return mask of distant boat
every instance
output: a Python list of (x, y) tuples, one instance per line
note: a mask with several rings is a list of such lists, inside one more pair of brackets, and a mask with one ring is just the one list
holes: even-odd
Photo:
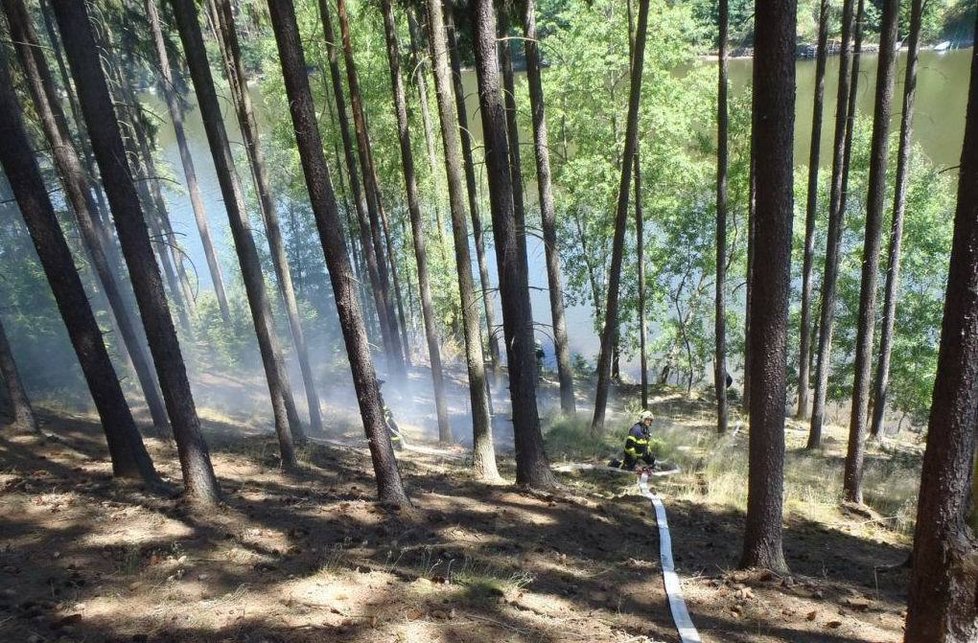
[(933, 49), (938, 52), (946, 52), (950, 50), (952, 46), (952, 41), (945, 41), (938, 44)]

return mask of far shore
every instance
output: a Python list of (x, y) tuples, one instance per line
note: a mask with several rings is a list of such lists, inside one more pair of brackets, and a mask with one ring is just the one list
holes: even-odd
[[(796, 47), (796, 59), (801, 60), (814, 59), (815, 55), (816, 45), (809, 43), (799, 43)], [(753, 59), (753, 47), (738, 47), (728, 56), (728, 60)], [(860, 53), (878, 53), (880, 44), (873, 42), (863, 42)], [(971, 48), (974, 44), (970, 42), (953, 43), (950, 48), (943, 51), (951, 51)], [(717, 51), (697, 56), (700, 61), (710, 62), (718, 60)], [(836, 41), (829, 43), (828, 55), (833, 56), (838, 55), (841, 49), (840, 44)], [(941, 42), (921, 46), (920, 51), (935, 51)], [(906, 52), (909, 48), (903, 43), (900, 48), (900, 52)]]

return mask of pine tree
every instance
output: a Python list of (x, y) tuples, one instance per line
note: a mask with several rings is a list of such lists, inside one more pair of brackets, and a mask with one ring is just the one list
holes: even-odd
[[(619, 291), (624, 250), (624, 241), (627, 219), (632, 163), (623, 161), (619, 184), (611, 262), (606, 291), (606, 308), (601, 337), (601, 342), (597, 370), (597, 380), (594, 412), (591, 425), (593, 432), (603, 428), (609, 394), (612, 356), (618, 327)], [(633, 159), (637, 145), (638, 133), (638, 111), (640, 103), (649, 7), (649, 0), (640, 0), (634, 53), (630, 76), (630, 88), (623, 159)]]
[[(939, 352), (917, 508), (905, 635), (906, 643), (964, 643), (978, 640), (978, 543), (974, 497), (976, 436), (975, 427), (978, 422), (978, 268), (978, 56), (972, 53), (970, 82), (958, 186), (957, 205)], [(974, 30), (978, 37), (978, 18)]]
[[(448, 32), (444, 22), (440, 0), (427, 0), (430, 41), (436, 94), (446, 167), (457, 275), (460, 296), (473, 427), (473, 468), (480, 479), (494, 481), (499, 479), (492, 434), (490, 398), (483, 356), (478, 312), (472, 275), (464, 197), (462, 191), (462, 165), (465, 157), (459, 155), (464, 146), (460, 140), (460, 132), (463, 140), (468, 133), (458, 126), (452, 104), (453, 88), (449, 79)], [(459, 96), (454, 96), (457, 109)]]
[(793, 151), (795, 72), (794, 47), (796, 23), (796, 4), (794, 0), (774, 0), (756, 4), (755, 53), (753, 72), (752, 142), (755, 158), (756, 188), (754, 264), (765, 268), (751, 272), (753, 299), (750, 311), (750, 369), (751, 373), (748, 500), (743, 550), (741, 567), (762, 567), (778, 572), (786, 570), (782, 546), (782, 519), (787, 335), (793, 207)]
[(862, 503), (862, 481), (868, 406), (871, 381), (873, 342), (876, 320), (876, 299), (888, 152), (889, 130), (896, 66), (896, 45), (899, 15), (899, 0), (885, 0), (881, 26), (874, 121), (870, 157), (865, 233), (855, 360), (855, 378), (853, 386), (848, 448), (846, 458), (843, 490), (847, 501)]
[(278, 212), (273, 195), (264, 155), (259, 144), (259, 134), (245, 75), (230, 3), (226, 0), (215, 0), (215, 11), (225, 58), (225, 66), (241, 132), (248, 157), (270, 248), (273, 265), (281, 292), (307, 399), (311, 428), (314, 433), (323, 434), (323, 428), (319, 397), (317, 392), (310, 358), (300, 318), (299, 309), (280, 225)]
[(511, 396), (517, 467), (517, 484), (540, 488), (551, 487), (556, 483), (544, 449), (536, 400), (537, 370), (529, 295), (526, 255), (515, 216), (506, 128), (506, 119), (500, 88), (496, 51), (497, 28), (495, 11), (491, 0), (476, 0), (473, 4), (473, 36), (492, 218), (503, 313), (503, 324), (507, 350), (507, 363)]
[(527, 73), (534, 137), (534, 146), (541, 217), (541, 224), (547, 272), (553, 334), (559, 379), (562, 413), (573, 416), (576, 412), (573, 373), (567, 335), (559, 251), (557, 244), (556, 219), (550, 163), (549, 143), (541, 74), (540, 54), (537, 39), (535, 8), (533, 0), (526, 0), (523, 26), (524, 30)]
[(388, 57), (394, 100), (394, 107), (398, 128), (398, 136), (416, 259), (423, 320), (433, 382), (436, 411), (440, 442), (449, 443), (453, 441), (446, 403), (440, 349), (432, 301), (426, 250), (426, 244), (411, 143), (406, 93), (400, 67), (400, 54), (397, 39), (396, 24), (390, 0), (382, 0), (381, 5), (383, 16)]
[(22, 111), (17, 102), (5, 52), (0, 47), (0, 139), (5, 143), (0, 148), (0, 163), (9, 183), (31, 237), (95, 404), (107, 442), (114, 476), (141, 479), (155, 486), (158, 478), (135, 424), (107, 351), (46, 189), (27, 134)]
[(355, 387), (377, 481), (379, 500), (384, 503), (401, 506), (410, 504), (404, 490), (384, 416), (378, 383), (371, 358), (363, 318), (356, 300), (356, 286), (348, 259), (329, 171), (324, 155), (304, 58), (292, 3), (269, 0), (269, 9), (285, 83), (296, 139), (307, 187), (327, 265)]
[(302, 439), (301, 427), (288, 411), (286, 401), (292, 394), (273, 324), (270, 305), (256, 247), (247, 221), (243, 195), (232, 157), (223, 120), (223, 111), (218, 101), (201, 34), (196, 8), (193, 0), (173, 0), (174, 13), (197, 98), (229, 221), (257, 337), (270, 396), (283, 467), (295, 467), (294, 441)]
[(53, 7), (79, 97), (79, 101), (106, 192), (156, 369), (178, 450), (186, 496), (195, 503), (213, 506), (219, 499), (220, 492), (200, 426), (185, 366), (158, 267), (153, 259), (153, 252), (141, 206), (126, 159), (124, 144), (117, 120), (106, 116), (114, 114), (111, 99), (84, 3), (55, 3)]
[(160, 74), (158, 84), (166, 103), (179, 153), (190, 200), (221, 315), (226, 325), (231, 323), (230, 312), (224, 285), (224, 279), (211, 236), (206, 211), (201, 194), (196, 172), (183, 123), (183, 110), (175, 85), (176, 72), (170, 61), (155, 0), (145, 0), (145, 7), (150, 26)]

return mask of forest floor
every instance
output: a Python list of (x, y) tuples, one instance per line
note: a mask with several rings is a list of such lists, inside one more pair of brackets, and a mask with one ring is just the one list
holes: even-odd
[[(279, 471), (275, 440), (253, 421), (203, 411), (202, 415), (225, 500), (214, 512), (195, 512), (179, 500), (150, 495), (137, 486), (112, 481), (99, 428), (90, 416), (42, 413), (43, 438), (0, 432), (0, 641), (57, 641), (677, 641), (662, 583), (655, 520), (648, 501), (637, 493), (633, 476), (599, 468), (559, 474), (564, 488), (551, 494), (475, 482), (465, 465), (466, 450), (421, 443), (410, 425), (405, 429), (423, 448), (398, 455), (414, 510), (392, 513), (375, 505), (369, 456), (352, 429), (338, 443), (313, 443), (301, 449), (302, 470), (290, 475)], [(667, 509), (676, 563), (691, 615), (705, 641), (765, 642), (782, 641), (901, 641), (909, 549), (907, 530), (894, 525), (900, 518), (838, 505), (833, 489), (843, 443), (841, 429), (829, 429), (826, 449), (814, 456), (799, 454), (799, 427), (790, 428), (784, 547), (791, 575), (735, 571), (742, 535), (746, 430), (719, 441), (713, 436), (709, 402), (661, 391), (655, 402), (660, 452), (684, 470), (678, 475), (653, 479)], [(871, 448), (872, 469), (889, 474), (870, 484), (894, 488), (897, 475), (909, 479), (920, 449), (909, 442), (905, 447)], [(159, 470), (168, 480), (180, 481), (174, 446), (151, 438), (146, 441)], [(511, 457), (501, 453), (502, 474), (512, 480)], [(596, 448), (592, 463), (607, 459)]]

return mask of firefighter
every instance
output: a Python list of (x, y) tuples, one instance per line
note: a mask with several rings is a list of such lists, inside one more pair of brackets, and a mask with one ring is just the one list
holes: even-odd
[(650, 430), (655, 416), (648, 410), (641, 412), (638, 422), (630, 428), (625, 441), (623, 461), (613, 460), (609, 465), (613, 467), (628, 470), (633, 470), (641, 462), (650, 467), (654, 466), (655, 460), (650, 448)]

